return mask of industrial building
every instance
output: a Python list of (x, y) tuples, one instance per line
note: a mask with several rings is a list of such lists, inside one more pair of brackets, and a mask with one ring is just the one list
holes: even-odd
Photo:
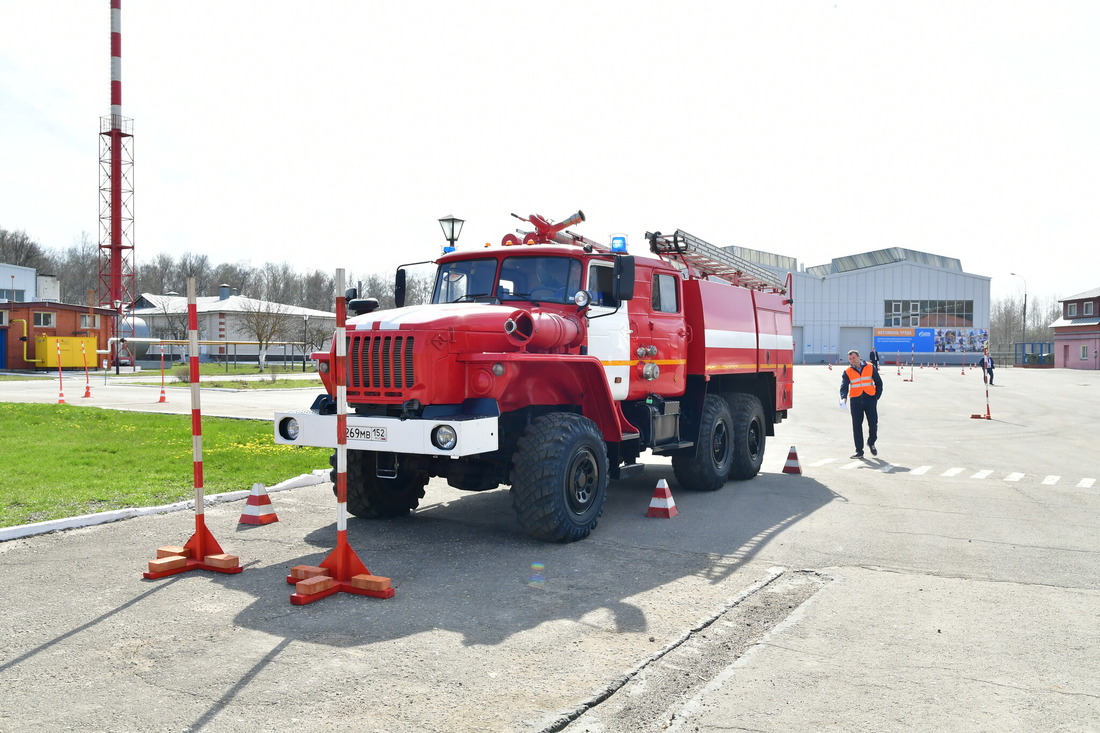
[(793, 275), (793, 333), (795, 344), (795, 363), (845, 363), (848, 350), (857, 349), (865, 358), (873, 344), (883, 360), (943, 364), (973, 363), (987, 342), (990, 316), (989, 277), (965, 272), (959, 259), (896, 247), (836, 258), (824, 265), (801, 267), (795, 258), (735, 246), (726, 248), (736, 255), (770, 269), (782, 277), (789, 272)]

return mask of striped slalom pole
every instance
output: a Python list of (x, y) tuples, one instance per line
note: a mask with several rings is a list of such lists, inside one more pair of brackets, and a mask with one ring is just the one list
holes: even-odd
[(183, 547), (159, 547), (157, 559), (149, 562), (149, 571), (143, 574), (146, 579), (154, 579), (195, 569), (205, 569), (225, 573), (238, 573), (242, 571), (237, 557), (223, 553), (222, 549), (205, 524), (204, 506), (205, 502), (203, 479), (201, 415), (197, 309), (194, 277), (187, 279), (190, 363), (190, 378), (192, 413), (193, 475), (195, 494), (195, 532)]
[(90, 381), (85, 344), (81, 340), (81, 349), (86, 381), (86, 389), (83, 398), (88, 398), (92, 397), (90, 387)]
[(63, 387), (62, 364), (60, 339), (56, 339), (56, 346), (57, 362), (59, 382), (59, 395), (58, 404), (65, 404), (65, 400), (63, 392)]
[(334, 376), (336, 388), (336, 447), (337, 540), (335, 549), (317, 566), (294, 566), (286, 581), (295, 585), (297, 591), (290, 596), (291, 604), (302, 605), (342, 592), (381, 598), (392, 598), (395, 593), (389, 578), (373, 575), (350, 546), (347, 540), (347, 398), (347, 360), (345, 271), (339, 268), (336, 272), (336, 328), (334, 336)]

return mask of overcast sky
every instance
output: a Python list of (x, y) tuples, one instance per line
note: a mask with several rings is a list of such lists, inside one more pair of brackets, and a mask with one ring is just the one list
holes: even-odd
[[(158, 252), (207, 254), (213, 262), (287, 262), (299, 270), (344, 268), (361, 275), (436, 256), (444, 240), (437, 219), (451, 213), (466, 220), (459, 247), (479, 247), (517, 228), (511, 212), (563, 219), (580, 208), (589, 219), (575, 230), (598, 241), (624, 231), (635, 254), (646, 253), (645, 231), (682, 229), (718, 244), (735, 244), (797, 257), (804, 266), (895, 245), (959, 258), (965, 271), (991, 277), (991, 294), (1054, 298), (1100, 286), (1100, 2), (846, 1), (445, 1), (125, 0), (122, 5), (122, 110), (134, 129), (134, 242), (138, 270)], [(99, 118), (110, 113), (110, 0), (0, 0), (0, 228), (22, 230), (48, 248), (68, 248), (85, 232), (99, 242)]]

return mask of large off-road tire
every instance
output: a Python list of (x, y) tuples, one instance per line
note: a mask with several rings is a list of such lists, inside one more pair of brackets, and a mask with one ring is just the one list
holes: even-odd
[(512, 486), (513, 504), (519, 523), (527, 534), (536, 539), (549, 542), (572, 542), (585, 538), (596, 526), (603, 509), (609, 477), (607, 452), (602, 436), (594, 422), (582, 416), (570, 413), (553, 413), (536, 418), (526, 429), (519, 440), (512, 462)]
[(700, 425), (700, 431), (696, 456), (679, 455), (673, 457), (672, 462), (675, 476), (682, 487), (689, 490), (712, 491), (720, 489), (727, 482), (733, 461), (734, 425), (729, 405), (724, 398), (709, 394), (705, 399)]
[[(424, 497), (429, 476), (425, 473), (399, 469), (395, 479), (377, 477), (377, 452), (347, 450), (347, 511), (355, 516), (368, 519), (402, 517), (418, 507), (420, 499)], [(336, 492), (335, 452), (330, 458), (330, 464), (334, 466), (331, 477)]]
[(747, 480), (756, 476), (759, 472), (763, 461), (767, 434), (767, 424), (761, 403), (757, 396), (746, 393), (733, 393), (728, 398), (733, 418), (734, 432), (732, 463), (728, 477), (733, 480)]

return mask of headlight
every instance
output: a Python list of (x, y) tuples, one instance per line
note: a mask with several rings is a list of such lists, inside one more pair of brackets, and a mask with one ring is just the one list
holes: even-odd
[(591, 301), (591, 295), (586, 291), (581, 290), (574, 294), (573, 300), (576, 306), (583, 308), (589, 305)]
[(454, 449), (457, 444), (457, 433), (453, 427), (449, 425), (440, 425), (433, 428), (431, 435), (431, 440), (434, 445), (441, 450), (449, 451)]
[(328, 361), (322, 361), (318, 363), (318, 373), (328, 373), (330, 369), (330, 365)]
[(299, 437), (300, 428), (298, 421), (293, 418), (284, 418), (279, 425), (279, 433), (284, 439), (294, 441)]

